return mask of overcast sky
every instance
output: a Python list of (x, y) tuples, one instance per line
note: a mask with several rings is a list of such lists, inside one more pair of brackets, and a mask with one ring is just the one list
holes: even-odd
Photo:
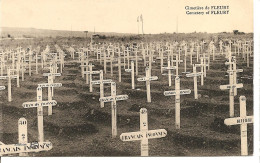
[[(144, 33), (151, 33), (176, 32), (177, 16), (178, 18), (178, 32), (221, 32), (226, 31), (230, 32), (235, 29), (246, 32), (253, 32), (253, 0), (0, 0), (0, 27), (28, 27), (44, 29), (71, 30), (71, 26), (73, 31), (85, 31), (83, 30), (93, 31), (95, 26), (96, 32), (111, 32), (134, 33), (138, 32), (137, 16), (141, 14), (143, 15), (144, 23)], [(205, 7), (206, 5), (210, 6), (215, 5), (219, 5), (224, 6), (229, 5), (230, 10), (228, 15), (186, 15), (185, 6), (198, 6)]]

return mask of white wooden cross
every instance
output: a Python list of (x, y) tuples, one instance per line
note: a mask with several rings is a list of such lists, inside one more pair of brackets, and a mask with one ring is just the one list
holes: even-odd
[(198, 99), (198, 95), (197, 82), (197, 76), (201, 76), (202, 73), (200, 72), (196, 72), (196, 67), (197, 66), (193, 65), (193, 73), (186, 74), (186, 77), (193, 77), (194, 81), (194, 98), (197, 99)]
[(118, 60), (118, 72), (119, 76), (118, 77), (120, 83), (121, 81), (121, 57), (119, 55)]
[(176, 69), (176, 67), (175, 66), (171, 66), (171, 63), (169, 59), (168, 61), (168, 66), (166, 67), (162, 67), (163, 70), (168, 70), (168, 78), (169, 86), (173, 85), (172, 84), (171, 74), (171, 70)]
[[(236, 64), (236, 58), (237, 57), (233, 56), (233, 70), (228, 70), (227, 69), (228, 74), (230, 71), (233, 71), (235, 73), (233, 75), (234, 79), (233, 80), (234, 84), (237, 84), (237, 73), (242, 72), (243, 72), (243, 69), (237, 69)], [(237, 88), (235, 88), (234, 91), (234, 96), (238, 95), (237, 94)]]
[[(0, 138), (2, 141), (3, 135), (3, 128), (4, 130), (3, 121), (3, 108), (0, 108)], [(0, 86), (0, 99), (2, 96), (2, 90), (5, 90), (5, 86)], [(3, 102), (1, 101), (0, 101), (0, 102), (1, 107)]]
[[(104, 84), (108, 83), (112, 83), (113, 82), (112, 79), (110, 79), (104, 80), (103, 77), (103, 70), (100, 70), (100, 74), (99, 72), (100, 76), (100, 80), (98, 80), (92, 81), (92, 85), (95, 84), (99, 84), (100, 86), (100, 98), (103, 98), (104, 96)], [(101, 108), (105, 107), (104, 106), (104, 102), (100, 101)]]
[(85, 60), (85, 55), (83, 51), (79, 52), (75, 52), (79, 54), (79, 57), (81, 65), (80, 64), (81, 70), (81, 75), (83, 79), (84, 77), (84, 66), (83, 66), (85, 61), (84, 58)]
[[(27, 144), (28, 142), (27, 126), (27, 120), (24, 118), (20, 118), (18, 121), (18, 143), (21, 144)], [(28, 156), (28, 153), (19, 153), (19, 156)]]
[[(107, 70), (106, 66), (107, 68), (107, 55), (106, 51), (104, 51), (103, 55), (104, 65), (103, 63), (104, 67), (104, 72), (106, 75)], [(107, 51), (109, 54), (108, 48)]]
[(126, 100), (128, 99), (128, 95), (116, 95), (116, 84), (117, 83), (113, 82), (111, 84), (111, 96), (107, 97), (100, 98), (99, 101), (102, 102), (111, 102), (111, 106), (112, 112), (111, 110), (112, 126), (112, 137), (116, 137), (117, 135), (117, 108), (116, 101), (122, 100)]
[(148, 55), (149, 59), (149, 64), (148, 68), (149, 68), (151, 74), (153, 60), (153, 54), (155, 50), (152, 50), (151, 47), (148, 51), (149, 53), (149, 57)]
[(199, 56), (200, 51), (199, 53), (200, 49), (200, 46), (198, 45), (195, 47), (197, 48), (196, 53), (197, 51), (197, 57), (196, 55), (197, 62), (199, 62), (199, 58), (200, 54)]
[(153, 80), (158, 80), (158, 77), (156, 76), (151, 76), (150, 71), (150, 69), (148, 67), (144, 70), (146, 70), (146, 76), (141, 78), (137, 78), (138, 81), (146, 81), (147, 96), (147, 102), (151, 103), (149, 102), (151, 102), (151, 97), (150, 82)]
[(36, 69), (36, 74), (38, 74), (38, 55), (40, 48), (39, 50), (40, 47), (39, 46), (37, 47), (38, 49), (36, 52), (35, 60), (36, 60), (35, 64), (36, 68), (35, 71)]
[(177, 77), (175, 79), (175, 90), (173, 91), (164, 91), (164, 95), (167, 96), (171, 96), (175, 95), (175, 125), (176, 129), (180, 129), (180, 95), (190, 94), (191, 92), (191, 90), (190, 89), (180, 90), (180, 79), (181, 78)]
[(247, 136), (247, 124), (252, 123), (253, 123), (254, 119), (253, 116), (247, 116), (246, 109), (246, 97), (244, 96), (240, 96), (240, 117), (230, 118), (224, 120), (224, 123), (227, 125), (240, 125), (241, 143), (241, 155), (243, 156), (248, 155), (248, 151)]
[(8, 81), (8, 101), (11, 102), (12, 101), (11, 90), (11, 79), (13, 78), (17, 78), (17, 75), (11, 75), (11, 72), (9, 68), (7, 70), (7, 76), (0, 76), (0, 79), (7, 79)]
[(138, 50), (136, 47), (134, 51), (135, 53), (135, 65), (136, 69), (135, 67), (136, 74), (137, 76), (139, 71), (138, 68), (138, 61), (141, 60), (142, 60), (138, 55)]
[(192, 48), (194, 47), (190, 48), (190, 65), (193, 65), (193, 52), (194, 48)]
[(125, 69), (126, 72), (131, 72), (131, 81), (132, 89), (135, 89), (135, 76), (134, 65), (134, 61), (131, 61), (131, 69)]
[(29, 76), (31, 76), (31, 72), (32, 72), (31, 68), (32, 64), (31, 61), (32, 63), (32, 58), (33, 52), (30, 50), (28, 54), (29, 58), (28, 63), (29, 61)]
[(18, 154), (21, 156), (27, 156), (27, 154), (25, 153), (33, 152), (48, 151), (52, 149), (52, 143), (50, 142), (34, 142), (28, 143), (27, 128), (27, 120), (24, 118), (20, 118), (18, 122), (18, 140), (19, 140), (18, 144), (5, 144), (1, 142), (0, 145), (0, 155), (17, 154)]
[(123, 133), (120, 135), (120, 139), (123, 141), (137, 141), (137, 140), (141, 141), (141, 156), (149, 156), (149, 150), (148, 141), (149, 139), (160, 138), (164, 137), (167, 135), (167, 131), (164, 129), (148, 130), (148, 120), (147, 109), (145, 108), (141, 108), (140, 111), (140, 131), (135, 132)]
[(188, 73), (186, 71), (187, 67), (186, 62), (187, 48), (187, 46), (184, 46), (184, 72), (182, 73)]
[(184, 62), (183, 61), (182, 59), (181, 61), (178, 55), (179, 54), (176, 54), (176, 60), (172, 60), (172, 62), (176, 62), (176, 76), (179, 76), (178, 72), (179, 64), (180, 62)]
[[(204, 67), (204, 62), (203, 64), (204, 60), (205, 59), (201, 58), (201, 63), (199, 64), (195, 64), (196, 67), (200, 67), (201, 69), (201, 86), (205, 85), (204, 84), (204, 71), (203, 73)], [(205, 71), (206, 71), (206, 70), (205, 69)]]
[(110, 55), (110, 60), (109, 58), (110, 62), (110, 72), (112, 78), (113, 75), (113, 61), (115, 61), (114, 56), (114, 52), (115, 54), (114, 49), (113, 47), (112, 51), (112, 55)]
[(26, 69), (25, 68), (24, 59), (22, 59), (21, 62), (21, 69), (22, 77), (22, 81), (24, 81), (24, 76)]
[(39, 142), (43, 142), (44, 141), (44, 137), (43, 122), (43, 106), (54, 106), (58, 103), (54, 100), (48, 101), (42, 101), (42, 87), (38, 86), (37, 89), (37, 101), (35, 102), (27, 102), (23, 103), (23, 107), (26, 108), (32, 108), (37, 107), (38, 126), (38, 138)]
[[(59, 73), (54, 73), (50, 72), (52, 73), (43, 73), (43, 76), (48, 76), (48, 83), (44, 83), (37, 86), (44, 87), (48, 87), (48, 101), (51, 101), (53, 96), (54, 96), (54, 87), (60, 87), (63, 85), (60, 83), (53, 83), (53, 77), (56, 76), (61, 76), (61, 74)], [(52, 115), (52, 105), (49, 105), (48, 108), (48, 115)]]
[[(206, 70), (207, 66), (209, 70), (209, 59), (210, 61), (209, 57), (205, 57), (205, 53), (203, 53), (203, 57), (201, 57), (203, 60), (203, 64), (202, 64), (204, 71), (203, 69), (204, 75), (205, 78), (206, 76), (206, 72), (207, 68)], [(207, 62), (208, 60), (208, 64)]]
[(2, 76), (3, 76), (3, 72), (5, 67), (6, 60), (5, 62), (4, 56), (1, 56), (0, 61), (1, 75)]
[(249, 67), (250, 60), (249, 51), (248, 49), (250, 48), (247, 46), (246, 46), (247, 60), (247, 67)]
[(158, 59), (160, 59), (160, 61), (161, 73), (163, 73), (163, 62), (166, 57), (163, 56), (164, 53), (162, 48), (160, 52), (159, 50), (159, 57), (155, 58)]
[(230, 107), (229, 106), (230, 110), (230, 117), (234, 117), (234, 88), (242, 88), (243, 86), (243, 84), (241, 83), (234, 84), (234, 80), (233, 82), (234, 79), (233, 74), (234, 74), (233, 72), (229, 72), (229, 85), (220, 85), (220, 89), (222, 90), (226, 90), (229, 89), (229, 99), (230, 103), (229, 101)]
[(89, 91), (92, 92), (93, 92), (92, 77), (93, 74), (98, 74), (101, 72), (99, 71), (93, 71), (92, 68), (94, 65), (93, 66), (91, 62), (89, 65), (89, 71), (85, 71), (84, 73), (88, 75), (89, 75)]
[[(131, 69), (129, 68), (130, 66), (130, 53), (131, 51), (128, 46), (125, 51), (127, 55), (127, 61), (128, 69)], [(124, 68), (125, 68), (125, 67), (124, 66)]]
[[(81, 71), (83, 71), (82, 73), (84, 76), (85, 72), (85, 68), (87, 72), (88, 71), (89, 63), (88, 65), (89, 62), (87, 58), (86, 60), (86, 64), (83, 63), (83, 65), (80, 65), (81, 69)], [(87, 74), (86, 77), (86, 84), (89, 84), (89, 78)]]

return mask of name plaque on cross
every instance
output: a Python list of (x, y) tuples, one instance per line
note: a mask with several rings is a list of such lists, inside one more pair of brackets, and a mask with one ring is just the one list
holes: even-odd
[(25, 108), (29, 108), (43, 106), (49, 106), (50, 105), (54, 106), (58, 103), (57, 102), (56, 100), (52, 100), (50, 101), (33, 102), (26, 102), (21, 105)]
[(31, 142), (33, 143), (21, 144), (13, 144), (9, 145), (3, 144), (5, 145), (0, 145), (0, 153), (1, 155), (12, 154), (22, 153), (33, 152), (48, 151), (52, 149), (52, 143), (50, 142)]
[(41, 83), (43, 84), (38, 84), (39, 87), (62, 87), (62, 83), (54, 83), (50, 84), (46, 83)]
[(134, 132), (123, 133), (120, 135), (120, 139), (123, 141), (141, 141), (141, 156), (148, 156), (149, 147), (148, 145), (148, 141), (149, 139), (162, 138), (167, 136), (167, 132), (165, 129), (149, 130), (148, 129), (148, 120), (147, 109), (145, 108), (141, 108), (140, 111), (140, 131)]

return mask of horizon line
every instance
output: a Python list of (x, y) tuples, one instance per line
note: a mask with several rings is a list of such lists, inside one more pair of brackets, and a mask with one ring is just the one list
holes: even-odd
[[(180, 34), (197, 33), (206, 33), (210, 34), (225, 33), (233, 33), (234, 30), (238, 30), (236, 29), (235, 29), (232, 31), (213, 32), (209, 32), (203, 31), (205, 32), (199, 31), (194, 30), (193, 32), (169, 32), (153, 33), (144, 33), (144, 35), (156, 34)], [(29, 29), (46, 30), (57, 31), (61, 31), (78, 32), (83, 32), (88, 30), (74, 30), (58, 29), (48, 29), (44, 28), (28, 27), (11, 27), (1, 26), (0, 28), (18, 28)], [(134, 33), (122, 32), (107, 32), (87, 31), (91, 33), (97, 33), (95, 34), (102, 33), (115, 33), (119, 34), (138, 35), (143, 35), (143, 34)], [(254, 31), (252, 32), (244, 32), (245, 34), (249, 34), (254, 33)], [(237, 31), (242, 32), (244, 31), (240, 31), (239, 30)], [(0, 32), (1, 34), (1, 29)]]

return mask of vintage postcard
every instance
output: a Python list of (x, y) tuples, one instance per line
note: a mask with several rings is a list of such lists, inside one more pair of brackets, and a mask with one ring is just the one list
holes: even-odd
[(253, 156), (254, 136), (253, 79), (254, 55), (253, 0), (73, 0), (0, 0), (0, 147), (1, 157), (19, 156), (26, 157), (39, 156), (44, 157), (67, 156), (71, 157), (80, 156), (168, 156), (172, 157), (199, 156)]

